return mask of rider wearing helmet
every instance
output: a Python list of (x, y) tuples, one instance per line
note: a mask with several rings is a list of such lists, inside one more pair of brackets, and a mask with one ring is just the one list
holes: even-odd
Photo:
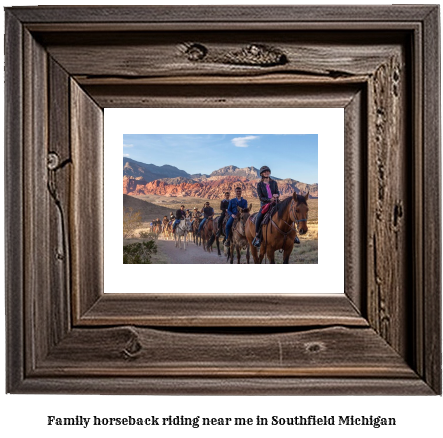
[(279, 192), (277, 182), (270, 178), (271, 170), (268, 166), (261, 166), (260, 171), (261, 181), (257, 185), (257, 194), (260, 200), (261, 207), (257, 215), (256, 224), (256, 236), (252, 243), (255, 247), (259, 248), (261, 244), (259, 237), (260, 227), (264, 215), (262, 211), (263, 206), (270, 203), (274, 203), (278, 200), (279, 196)]

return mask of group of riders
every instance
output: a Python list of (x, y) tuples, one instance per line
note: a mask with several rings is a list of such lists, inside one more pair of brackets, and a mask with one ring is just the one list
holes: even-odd
[[(260, 208), (257, 214), (256, 224), (255, 222), (256, 236), (252, 243), (257, 248), (261, 247), (260, 228), (264, 216), (267, 210), (279, 201), (279, 194), (278, 185), (275, 180), (270, 178), (271, 170), (268, 166), (262, 166), (260, 169), (261, 180), (257, 183), (257, 194), (260, 200)], [(220, 204), (221, 215), (218, 219), (218, 229), (216, 237), (220, 237), (224, 218), (228, 216), (225, 228), (225, 233), (223, 242), (225, 246), (230, 246), (231, 230), (232, 226), (238, 214), (238, 208), (245, 209), (248, 207), (247, 202), (242, 196), (242, 187), (235, 187), (235, 197), (230, 200), (230, 192), (223, 193), (225, 197)], [(199, 225), (197, 236), (199, 236), (206, 221), (214, 215), (214, 210), (207, 201), (200, 212), (195, 206), (192, 212), (183, 205), (177, 210), (175, 215), (171, 212), (170, 217), (164, 216), (163, 223), (158, 219), (151, 224), (161, 226), (173, 222), (173, 234), (180, 221), (189, 218), (192, 223), (203, 215), (203, 218)], [(296, 235), (294, 243), (301, 243)]]

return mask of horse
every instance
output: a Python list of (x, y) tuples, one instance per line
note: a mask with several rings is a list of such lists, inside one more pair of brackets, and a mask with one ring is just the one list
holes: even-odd
[(246, 256), (247, 264), (249, 264), (250, 258), (249, 243), (246, 237), (245, 230), (246, 225), (250, 215), (252, 208), (252, 203), (248, 208), (243, 209), (237, 206), (238, 211), (237, 213), (238, 219), (234, 223), (232, 229), (232, 235), (229, 248), (227, 254), (227, 260), (230, 260), (230, 263), (233, 264), (234, 252), (235, 248), (237, 251), (237, 256), (238, 264), (240, 264), (241, 256), (241, 249), (246, 249)]
[(186, 246), (187, 234), (191, 232), (192, 231), (190, 219), (186, 218), (184, 220), (180, 220), (179, 224), (176, 225), (174, 236), (175, 242), (175, 246), (181, 249), (181, 238), (183, 235), (184, 241), (184, 248), (186, 251)]
[[(203, 247), (205, 251), (212, 252), (212, 244), (218, 229), (217, 227), (218, 221), (218, 217), (215, 218), (212, 216), (206, 219), (206, 221), (201, 231), (201, 238), (203, 243)], [(221, 255), (219, 246), (219, 242), (217, 238), (218, 255)]]
[(209, 248), (212, 252), (212, 246), (215, 240), (217, 247), (218, 255), (221, 256), (220, 247), (219, 237), (217, 237), (217, 235), (219, 228), (219, 217), (217, 217), (213, 219), (213, 221), (209, 224), (208, 225), (208, 229), (210, 236), (209, 240), (206, 246), (209, 251)]
[(152, 232), (158, 236), (156, 237), (158, 237), (162, 230), (161, 223), (160, 221), (154, 221), (154, 224), (152, 228)]
[(163, 219), (162, 224), (162, 229), (163, 235), (166, 240), (168, 240), (171, 234), (172, 228), (170, 231), (169, 226), (169, 220), (167, 219)]
[(172, 226), (172, 222), (168, 221), (170, 220), (165, 220), (163, 223), (163, 234), (165, 239), (168, 240), (171, 236), (173, 239)]
[(249, 243), (254, 261), (257, 265), (261, 263), (265, 255), (269, 258), (271, 265), (275, 263), (274, 253), (278, 250), (283, 250), (283, 263), (288, 265), (290, 255), (293, 249), (294, 241), (297, 234), (297, 229), (293, 226), (296, 222), (300, 236), (308, 232), (307, 219), (309, 209), (307, 203), (309, 192), (304, 196), (298, 195), (294, 192), (292, 196), (277, 204), (277, 208), (271, 218), (270, 222), (262, 227), (262, 231), (263, 237), (259, 255), (256, 247), (252, 245), (255, 235), (255, 226), (250, 217), (247, 222), (246, 229), (246, 236)]
[(202, 219), (200, 216), (195, 218), (192, 224), (192, 231), (194, 244), (198, 245), (197, 246), (201, 245), (201, 237), (200, 237), (197, 235), (199, 226)]

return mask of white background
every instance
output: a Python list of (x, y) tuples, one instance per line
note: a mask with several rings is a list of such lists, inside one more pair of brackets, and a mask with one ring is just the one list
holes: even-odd
[[(246, 293), (268, 293), (273, 290), (276, 275), (290, 286), (292, 278), (297, 278), (297, 288), (289, 287), (286, 293), (344, 293), (344, 225), (339, 227), (340, 220), (328, 220), (327, 212), (333, 211), (336, 217), (344, 217), (344, 205), (337, 204), (337, 193), (344, 193), (344, 110), (340, 108), (325, 109), (321, 108), (300, 109), (292, 108), (163, 108), (146, 109), (105, 109), (105, 152), (104, 156), (105, 188), (104, 198), (105, 210), (105, 292), (170, 293), (171, 289), (164, 286), (165, 279), (170, 277), (172, 271), (182, 285), (192, 285), (198, 277), (204, 283), (206, 277), (211, 285), (210, 293), (226, 293), (226, 283), (212, 280), (229, 276), (230, 284), (242, 283), (246, 275), (248, 282)], [(204, 265), (204, 271), (201, 265), (123, 265), (120, 232), (122, 228), (121, 182), (123, 134), (144, 134), (158, 134), (290, 134), (318, 134), (319, 212), (319, 263), (314, 265)], [(331, 284), (325, 288), (323, 284), (323, 278), (331, 278)], [(165, 162), (156, 165), (168, 164), (165, 150)], [(265, 268), (268, 274), (262, 274)]]
[[(224, 437), (228, 434), (237, 437), (253, 435), (257, 437), (269, 437), (272, 432), (278, 433), (280, 437), (310, 436), (319, 437), (377, 437), (440, 436), (443, 430), (441, 419), (443, 404), (441, 397), (263, 397), (201, 397), (179, 396), (174, 397), (132, 396), (83, 396), (47, 395), (0, 395), (0, 433), (6, 437), (19, 436), (66, 437), (97, 436), (118, 437), (131, 434), (132, 437), (166, 437), (173, 434), (182, 438), (200, 436)], [(106, 428), (98, 433), (96, 428), (82, 429), (78, 427), (49, 427), (45, 425), (47, 415), (70, 416), (80, 415), (89, 416), (153, 416), (182, 415), (247, 417), (279, 415), (283, 416), (306, 415), (369, 415), (396, 416), (398, 425), (394, 428), (338, 427), (333, 428), (313, 427), (295, 428), (288, 427), (272, 428), (202, 428), (198, 429), (186, 428), (156, 429), (146, 428)], [(0, 366), (0, 392), (4, 391), (4, 360)], [(0, 327), (4, 330), (4, 300), (1, 300)], [(30, 5), (34, 2), (22, 1), (12, 1), (3, 5)], [(4, 336), (0, 336), (0, 355), (5, 358)], [(253, 4), (264, 3), (259, 0), (242, 0), (241, 4)], [(390, 4), (387, 2), (366, 0), (365, 4)], [(325, 4), (329, 2), (311, 2), (304, 0), (301, 4)], [(356, 4), (356, 1), (340, 0), (340, 4)], [(97, 4), (113, 4), (111, 0), (93, 2)], [(0, 189), (3, 190), (4, 175), (0, 174)], [(279, 0), (278, 4), (294, 4), (298, 3)], [(4, 267), (1, 263), (2, 283), (4, 285)], [(3, 243), (3, 233), (0, 233), (0, 243)], [(130, 4), (148, 4), (134, 1)], [(328, 279), (324, 279), (325, 284), (328, 285)], [(1, 173), (4, 165), (0, 165)], [(52, 4), (62, 4), (58, 1)]]

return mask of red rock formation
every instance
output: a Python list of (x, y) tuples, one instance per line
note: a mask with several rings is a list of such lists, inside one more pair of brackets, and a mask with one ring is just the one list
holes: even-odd
[[(219, 177), (214, 177), (200, 181), (186, 182), (182, 182), (178, 184), (172, 184), (162, 180), (155, 180), (151, 182), (147, 182), (142, 178), (135, 179), (130, 177), (125, 176), (123, 179), (123, 193), (133, 196), (152, 194), (164, 196), (179, 197), (187, 196), (204, 198), (209, 199), (218, 199), (223, 198), (224, 192), (230, 191), (233, 197), (235, 187), (240, 186), (242, 189), (244, 197), (249, 199), (257, 197), (256, 187), (258, 180), (250, 180), (245, 177), (233, 176)], [(314, 184), (310, 185), (293, 180), (280, 180), (278, 184), (280, 192), (283, 198), (292, 195), (293, 192), (305, 194), (309, 189), (310, 197), (318, 198), (318, 184)]]

